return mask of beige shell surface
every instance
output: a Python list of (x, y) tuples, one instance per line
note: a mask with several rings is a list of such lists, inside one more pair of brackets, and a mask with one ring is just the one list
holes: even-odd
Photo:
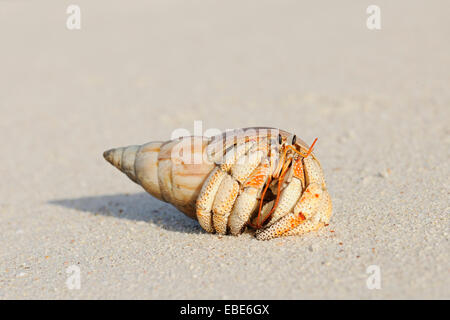
[[(202, 137), (185, 137), (179, 139), (166, 142), (152, 142), (139, 146), (133, 146), (108, 150), (104, 154), (105, 159), (128, 176), (132, 180), (143, 187), (148, 193), (161, 200), (172, 204), (178, 209), (190, 217), (195, 219), (195, 201), (205, 179), (214, 167), (214, 163), (206, 161), (201, 161), (201, 163), (185, 163), (181, 154), (173, 151), (177, 148), (186, 152), (190, 152), (192, 157), (202, 157), (205, 149), (210, 140)], [(199, 145), (203, 147), (199, 150), (194, 150), (194, 148), (188, 150), (184, 147), (189, 144), (192, 146)], [(134, 157), (128, 155), (134, 151)]]

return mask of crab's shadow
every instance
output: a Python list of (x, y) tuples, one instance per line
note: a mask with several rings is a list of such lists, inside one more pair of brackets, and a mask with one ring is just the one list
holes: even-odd
[(201, 228), (196, 221), (187, 217), (175, 208), (168, 204), (160, 201), (151, 197), (145, 193), (139, 193), (135, 194), (123, 194), (107, 195), (66, 199), (57, 199), (48, 202), (51, 204), (86, 212), (96, 215), (102, 215), (121, 219), (125, 219), (135, 221), (142, 221), (154, 224), (166, 230), (184, 233), (193, 233), (197, 234), (202, 233)]

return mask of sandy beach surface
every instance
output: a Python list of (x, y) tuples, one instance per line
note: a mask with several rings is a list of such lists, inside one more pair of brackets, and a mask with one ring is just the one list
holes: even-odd
[[(2, 155), (0, 193), (0, 299), (88, 299), (92, 298), (199, 299), (345, 299), (450, 298), (449, 220), (450, 80), (450, 5), (448, 1), (375, 1), (381, 9), (381, 30), (369, 30), (366, 25), (368, 3), (359, 1), (323, 1), (304, 4), (298, 1), (122, 1), (21, 1), (0, 1), (0, 146)], [(194, 120), (202, 120), (203, 130), (261, 126), (278, 127), (295, 133), (308, 143), (319, 136), (315, 152), (321, 161), (335, 209), (330, 225), (315, 234), (260, 242), (247, 233), (239, 237), (208, 235), (194, 222), (169, 205), (154, 199), (101, 157), (104, 150), (114, 147), (169, 139), (173, 130), (181, 127), (193, 132)], [(81, 7), (81, 30), (66, 29), (67, 7), (74, 2)], [(369, 289), (367, 283), (374, 265), (380, 271), (381, 289)], [(79, 269), (80, 289), (66, 285)]]

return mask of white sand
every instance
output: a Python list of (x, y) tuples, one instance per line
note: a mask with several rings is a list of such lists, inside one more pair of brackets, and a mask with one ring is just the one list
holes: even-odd
[[(449, 219), (450, 22), (448, 1), (375, 1), (382, 9), (382, 31), (369, 31), (365, 26), (367, 4), (357, 1), (331, 2), (305, 6), (288, 1), (227, 1), (225, 5), (204, 1), (136, 1), (127, 6), (121, 1), (77, 1), (82, 11), (82, 30), (69, 32), (65, 27), (66, 1), (0, 1), (0, 117), (2, 162), (0, 169), (0, 298), (230, 298), (234, 299), (377, 298), (450, 298)], [(172, 207), (150, 197), (101, 157), (107, 148), (169, 138), (175, 128), (193, 129), (193, 120), (203, 120), (204, 128), (232, 128), (261, 125), (274, 126), (296, 133), (308, 143), (319, 136), (316, 153), (322, 163), (335, 207), (331, 226), (309, 236), (260, 242), (246, 234), (240, 237), (220, 237), (204, 233), (199, 226)], [(72, 291), (66, 287), (66, 267), (79, 265), (81, 273), (81, 289)], [(377, 264), (381, 271), (381, 290), (368, 290), (366, 268)]]

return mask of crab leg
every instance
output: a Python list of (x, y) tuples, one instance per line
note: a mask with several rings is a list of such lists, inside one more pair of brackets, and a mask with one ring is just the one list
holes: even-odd
[[(260, 163), (263, 156), (267, 149), (267, 144), (257, 145), (255, 141), (250, 141), (242, 145), (235, 146), (226, 152), (222, 163), (210, 175), (211, 179), (208, 178), (201, 190), (196, 204), (197, 210), (197, 217), (201, 225), (206, 231), (211, 232), (215, 231), (224, 235), (227, 230), (227, 222), (237, 196), (240, 190), (240, 184), (246, 181), (251, 174)], [(218, 179), (214, 179), (217, 175)]]
[(290, 230), (283, 234), (283, 236), (301, 235), (310, 231), (315, 231), (317, 230), (329, 222), (329, 214), (323, 220), (320, 214), (321, 213), (330, 213), (332, 208), (331, 207), (331, 200), (329, 195), (327, 191), (323, 191), (323, 196), (318, 209), (316, 214), (313, 219), (305, 221), (304, 223), (301, 223), (296, 227)]
[(270, 166), (269, 160), (265, 159), (261, 163), (252, 173), (243, 186), (243, 192), (238, 197), (235, 203), (228, 222), (232, 235), (238, 235), (242, 230), (257, 206), (258, 202), (258, 197), (269, 176)]
[(326, 223), (329, 218), (328, 212), (331, 212), (331, 202), (328, 194), (325, 190), (323, 177), (320, 166), (313, 158), (303, 158), (306, 182), (308, 186), (295, 206), (292, 212), (283, 217), (271, 225), (261, 230), (257, 230), (256, 237), (260, 240), (268, 240), (279, 236), (303, 233), (314, 230), (320, 226), (320, 223)]
[(196, 213), (197, 219), (199, 223), (204, 230), (208, 232), (213, 232), (214, 230), (212, 223), (212, 215), (211, 211), (215, 197), (223, 180), (227, 174), (227, 173), (221, 170), (220, 167), (215, 167), (204, 183), (201, 190), (196, 203)]
[(318, 229), (329, 222), (331, 215), (332, 210), (332, 206), (331, 199), (328, 192), (325, 188), (325, 183), (323, 177), (322, 171), (320, 165), (316, 160), (312, 159), (305, 159), (305, 170), (307, 173), (306, 177), (308, 181), (312, 181), (317, 184), (321, 186), (323, 191), (319, 201), (319, 206), (315, 214), (311, 217), (305, 217), (310, 219), (309, 220), (288, 231), (283, 235), (287, 236), (296, 235), (300, 235), (310, 231), (314, 231)]
[(319, 200), (322, 193), (320, 186), (314, 183), (307, 187), (300, 200), (295, 207), (293, 212), (290, 213), (280, 219), (273, 224), (263, 229), (257, 230), (256, 234), (257, 240), (267, 240), (281, 236), (286, 232), (294, 228), (303, 223), (307, 216), (309, 217), (313, 215), (316, 210), (319, 206), (320, 202)]
[(237, 181), (227, 174), (223, 180), (214, 200), (212, 209), (213, 213), (213, 222), (214, 228), (216, 232), (221, 234), (225, 234), (227, 230), (227, 225), (228, 217), (230, 213), (239, 191), (239, 185)]
[[(303, 170), (302, 158), (306, 158), (310, 155), (317, 140), (316, 138), (308, 150), (306, 154), (304, 154), (291, 145), (287, 145), (284, 150), (281, 163), (280, 163), (282, 170), (277, 169), (274, 178), (279, 178), (278, 183), (277, 197), (271, 210), (267, 213), (265, 218), (261, 221), (260, 217), (261, 211), (261, 207), (263, 199), (261, 199), (260, 209), (258, 213), (258, 222), (255, 228), (260, 229), (265, 220), (270, 217), (272, 221), (269, 225), (287, 214), (298, 199), (305, 185), (305, 182)], [(300, 155), (301, 159), (297, 156), (294, 161), (291, 171), (293, 173), (294, 179), (301, 181), (300, 185), (295, 181), (287, 187), (279, 209), (278, 207), (281, 190), (286, 171), (292, 160), (292, 154), (289, 158), (287, 155), (288, 150)], [(274, 210), (277, 210), (275, 217), (271, 217)], [(295, 137), (294, 135), (293, 141), (295, 141)]]
[(231, 168), (231, 174), (228, 179), (224, 180), (214, 201), (213, 210), (213, 221), (216, 232), (222, 234), (226, 234), (227, 231), (228, 219), (239, 192), (240, 188), (239, 186), (242, 185), (259, 165), (265, 152), (265, 148), (260, 146), (254, 145), (246, 155), (241, 156)]
[(272, 214), (268, 225), (272, 224), (290, 212), (291, 212), (295, 205), (298, 201), (301, 195), (303, 188), (305, 184), (305, 179), (303, 170), (303, 166), (301, 158), (296, 158), (293, 162), (292, 168), (291, 169), (293, 174), (291, 180), (287, 186), (283, 190), (280, 196), (279, 202), (275, 210)]
[[(209, 232), (213, 232), (214, 230), (212, 218), (212, 211), (215, 198), (223, 181), (228, 174), (232, 166), (240, 156), (244, 155), (255, 143), (252, 141), (236, 146), (234, 146), (227, 150), (220, 164), (214, 168), (204, 183), (196, 202), (196, 214), (198, 222), (205, 231)], [(221, 199), (227, 196), (223, 195), (222, 194)]]

